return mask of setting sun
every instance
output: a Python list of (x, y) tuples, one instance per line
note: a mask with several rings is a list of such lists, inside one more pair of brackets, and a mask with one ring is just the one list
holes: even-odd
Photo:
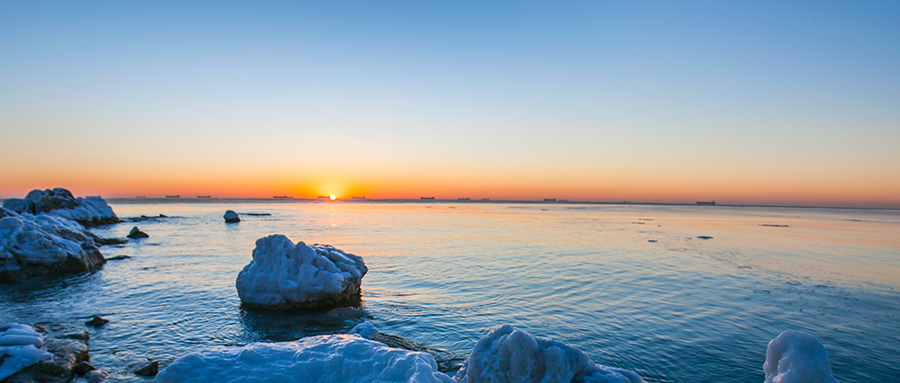
[(333, 201), (336, 200), (336, 196), (334, 194), (330, 194), (329, 197), (329, 199)]

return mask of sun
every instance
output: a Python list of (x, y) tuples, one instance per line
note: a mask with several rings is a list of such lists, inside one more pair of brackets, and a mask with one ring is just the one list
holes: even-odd
[(330, 194), (329, 197), (330, 200), (332, 201), (336, 200), (336, 196), (334, 194)]

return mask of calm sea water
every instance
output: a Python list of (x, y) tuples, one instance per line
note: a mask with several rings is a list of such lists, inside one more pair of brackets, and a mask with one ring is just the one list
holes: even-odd
[[(341, 202), (274, 204), (113, 204), (119, 217), (166, 214), (168, 218), (121, 224), (93, 230), (103, 236), (123, 237), (136, 224), (151, 238), (101, 250), (106, 256), (129, 255), (131, 259), (109, 262), (98, 272), (71, 277), (33, 280), (23, 285), (0, 285), (0, 321), (81, 323), (96, 314), (112, 320), (101, 329), (91, 329), (91, 363), (112, 373), (114, 381), (145, 381), (129, 372), (153, 358), (165, 366), (183, 353), (261, 341), (287, 341), (310, 335), (344, 332), (363, 320), (371, 320), (380, 330), (450, 351), (462, 360), (482, 334), (505, 322), (538, 336), (554, 338), (584, 350), (595, 362), (635, 370), (649, 382), (761, 382), (767, 342), (787, 328), (811, 332), (827, 347), (836, 378), (844, 382), (896, 381), (900, 375), (900, 291), (900, 211), (864, 210), (537, 204), (389, 204)], [(296, 241), (330, 244), (364, 258), (370, 270), (363, 282), (363, 306), (326, 312), (285, 314), (242, 310), (233, 284), (240, 269), (250, 261), (255, 239), (279, 232)], [(240, 224), (225, 224), (221, 217), (228, 208), (241, 213), (271, 213), (267, 216), (243, 216)]]

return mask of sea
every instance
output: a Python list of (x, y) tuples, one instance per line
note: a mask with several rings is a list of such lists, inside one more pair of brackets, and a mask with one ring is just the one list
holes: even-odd
[[(596, 363), (633, 370), (649, 382), (762, 382), (767, 343), (788, 328), (813, 334), (827, 349), (835, 377), (844, 383), (900, 381), (900, 210), (613, 204), (537, 203), (322, 201), (259, 202), (212, 200), (204, 203), (122, 200), (110, 204), (124, 223), (90, 229), (100, 236), (124, 238), (135, 225), (151, 237), (100, 249), (107, 258), (128, 255), (128, 259), (111, 261), (95, 272), (63, 277), (36, 278), (21, 284), (0, 285), (0, 322), (55, 322), (81, 326), (95, 314), (111, 320), (104, 327), (89, 329), (91, 364), (111, 373), (110, 381), (145, 382), (132, 372), (153, 359), (163, 367), (185, 353), (264, 342), (290, 341), (308, 336), (346, 332), (359, 322), (370, 321), (383, 333), (400, 336), (445, 351), (451, 360), (448, 374), (453, 375), (479, 338), (503, 324), (580, 348)], [(370, 270), (363, 280), (361, 305), (316, 312), (274, 312), (243, 309), (234, 285), (237, 275), (250, 260), (257, 239), (279, 233), (296, 242), (328, 244), (362, 257)], [(222, 215), (229, 209), (242, 214), (240, 223), (226, 225)]]

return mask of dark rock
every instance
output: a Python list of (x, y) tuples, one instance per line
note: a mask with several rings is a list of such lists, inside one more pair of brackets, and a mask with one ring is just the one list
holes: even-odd
[(648, 240), (648, 242), (653, 243), (659, 242), (656, 240)]
[(378, 332), (371, 340), (383, 343), (390, 347), (403, 349), (411, 351), (424, 352), (432, 355), (437, 363), (439, 371), (446, 372), (455, 370), (459, 368), (465, 359), (465, 355), (456, 355), (447, 351), (433, 347), (408, 339), (398, 336)]
[(713, 237), (709, 236), (697, 236), (698, 239), (709, 240), (709, 239), (713, 239)]
[(94, 370), (85, 374), (85, 379), (90, 383), (98, 383), (104, 381), (108, 377), (108, 373), (102, 370)]
[(162, 218), (166, 218), (169, 217), (163, 214), (159, 214), (158, 218), (159, 217)]
[(83, 361), (76, 365), (73, 371), (78, 375), (84, 375), (89, 372), (95, 370), (96, 370), (96, 368), (86, 361)]
[(158, 371), (158, 361), (154, 361), (149, 364), (135, 371), (135, 374), (152, 377), (157, 375)]
[(240, 219), (237, 213), (232, 210), (227, 210), (224, 216), (224, 218), (226, 223), (233, 223), (240, 222)]
[(136, 226), (132, 228), (132, 229), (127, 236), (127, 238), (137, 239), (140, 238), (147, 238), (150, 236), (149, 235), (143, 232)]
[(119, 256), (115, 256), (107, 258), (105, 259), (108, 261), (114, 261), (119, 260), (130, 259), (131, 257), (127, 255), (117, 255)]
[(95, 316), (89, 321), (85, 322), (85, 325), (87, 325), (95, 327), (100, 327), (104, 325), (110, 321), (97, 316)]
[(108, 238), (96, 237), (94, 240), (95, 243), (100, 246), (114, 245), (118, 245), (123, 244), (128, 242), (127, 239), (117, 238)]

